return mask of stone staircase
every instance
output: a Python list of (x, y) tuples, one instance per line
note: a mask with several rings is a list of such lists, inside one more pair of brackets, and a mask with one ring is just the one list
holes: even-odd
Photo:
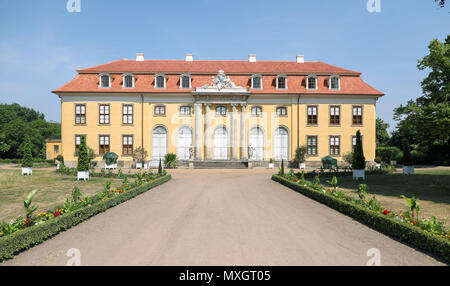
[(195, 161), (194, 160), (193, 165), (195, 169), (247, 169), (248, 167), (248, 162), (240, 161), (230, 161), (220, 160), (216, 161), (212, 160), (210, 161)]

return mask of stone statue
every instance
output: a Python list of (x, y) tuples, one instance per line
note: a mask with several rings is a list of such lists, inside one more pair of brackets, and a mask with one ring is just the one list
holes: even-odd
[(189, 150), (189, 159), (192, 159), (194, 156), (194, 147), (193, 149), (192, 145), (190, 145)]
[(253, 159), (255, 147), (254, 149), (251, 144), (249, 144), (248, 149), (248, 157), (249, 159)]

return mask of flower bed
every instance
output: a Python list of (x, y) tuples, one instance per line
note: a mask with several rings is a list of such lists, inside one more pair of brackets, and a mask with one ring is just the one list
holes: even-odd
[[(119, 178), (132, 177), (135, 175), (133, 174), (124, 174), (120, 168), (119, 168), (117, 173), (115, 173), (111, 170), (107, 170), (109, 171), (107, 172), (103, 169), (102, 168), (100, 172), (95, 172), (91, 170), (89, 173), (90, 177), (94, 177), (113, 178)], [(70, 168), (60, 164), (60, 168), (56, 171), (60, 174), (75, 176), (77, 176), (77, 168)]]
[[(327, 178), (330, 178), (334, 176), (338, 177), (351, 176), (353, 175), (353, 172), (351, 168), (343, 168), (341, 171), (337, 170), (328, 171), (325, 169), (321, 168), (319, 172), (314, 171), (310, 172), (304, 173), (304, 177), (307, 178), (313, 178), (316, 176)], [(365, 175), (378, 175), (387, 174), (395, 171), (395, 167), (390, 165), (385, 165), (380, 167), (379, 169), (372, 167), (368, 167), (365, 171)], [(300, 177), (303, 173), (296, 173), (296, 176)]]
[(126, 178), (122, 184), (117, 188), (112, 189), (105, 185), (105, 190), (94, 195), (81, 197), (81, 194), (74, 189), (71, 200), (67, 199), (65, 204), (54, 209), (34, 215), (28, 221), (22, 217), (15, 220), (10, 223), (2, 223), (2, 231), (8, 230), (7, 234), (3, 233), (3, 237), (0, 237), (0, 261), (12, 257), (18, 253), (42, 242), (54, 236), (60, 232), (68, 229), (95, 215), (132, 198), (170, 180), (172, 176), (163, 174), (162, 176), (144, 173), (137, 176), (136, 180), (132, 183), (128, 183)]
[(414, 220), (404, 214), (398, 213), (384, 209), (377, 202), (374, 197), (364, 204), (356, 198), (346, 195), (340, 191), (326, 189), (316, 179), (314, 183), (308, 181), (303, 178), (292, 177), (293, 174), (288, 175), (273, 175), (272, 180), (276, 181), (296, 191), (328, 206), (344, 214), (348, 215), (377, 230), (396, 239), (431, 253), (445, 262), (450, 264), (450, 233), (443, 228), (435, 228), (436, 223), (432, 221), (422, 220), (420, 221)]

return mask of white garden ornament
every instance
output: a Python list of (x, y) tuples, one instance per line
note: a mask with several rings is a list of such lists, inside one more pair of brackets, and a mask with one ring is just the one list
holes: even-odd
[(22, 176), (25, 175), (32, 175), (32, 167), (22, 167)]
[(77, 174), (77, 180), (89, 180), (89, 171), (78, 171)]
[(403, 166), (403, 174), (410, 175), (410, 174), (414, 174), (414, 166)]

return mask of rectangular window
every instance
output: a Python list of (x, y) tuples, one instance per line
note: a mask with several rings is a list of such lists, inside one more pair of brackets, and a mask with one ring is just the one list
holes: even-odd
[(332, 77), (330, 80), (330, 89), (337, 89), (335, 90), (339, 89), (339, 78), (335, 77)]
[(54, 147), (54, 153), (57, 154), (59, 153), (59, 147), (60, 146), (56, 145)]
[(165, 107), (166, 106), (155, 106), (154, 110), (154, 114), (156, 115), (160, 115), (161, 116), (166, 114)]
[(108, 135), (100, 135), (99, 138), (99, 153), (100, 155), (104, 155), (105, 153), (110, 152), (110, 136)]
[(317, 111), (317, 106), (308, 106), (307, 109), (307, 124), (310, 125), (317, 125), (317, 120), (318, 116)]
[(133, 136), (131, 135), (123, 135), (122, 138), (122, 145), (123, 155), (132, 155), (133, 153)]
[(317, 155), (317, 136), (307, 136), (307, 154), (310, 155)]
[(261, 87), (261, 77), (257, 76), (254, 76), (252, 79), (253, 86), (251, 87), (254, 89), (260, 89)]
[(251, 115), (254, 116), (261, 116), (262, 114), (262, 108), (258, 106), (254, 107), (252, 107), (251, 110)]
[(316, 89), (316, 78), (314, 77), (309, 77), (307, 80), (308, 89)]
[(129, 75), (126, 75), (124, 78), (124, 87), (128, 88), (132, 88), (133, 86), (133, 76)]
[(180, 115), (186, 116), (190, 116), (191, 114), (191, 107), (189, 106), (181, 106), (180, 109)]
[(99, 124), (109, 124), (110, 122), (110, 105), (108, 104), (100, 104), (99, 107)]
[(353, 106), (352, 120), (352, 124), (355, 125), (362, 125), (362, 106)]
[(86, 105), (84, 104), (76, 104), (75, 107), (75, 124), (86, 124)]
[(338, 106), (330, 106), (330, 124), (333, 125), (339, 125), (340, 123), (340, 107)]
[(287, 108), (285, 107), (277, 107), (276, 112), (277, 116), (287, 116)]
[(125, 124), (133, 124), (133, 105), (123, 105), (123, 119), (122, 123)]
[(165, 80), (164, 76), (157, 76), (156, 79), (156, 87), (159, 88), (164, 88), (165, 86)]
[(340, 136), (330, 136), (330, 155), (339, 155), (340, 153)]
[(182, 88), (190, 88), (190, 77), (188, 76), (183, 76), (181, 81), (182, 85)]
[(277, 82), (277, 88), (280, 89), (286, 89), (286, 78), (284, 77), (278, 77)]

